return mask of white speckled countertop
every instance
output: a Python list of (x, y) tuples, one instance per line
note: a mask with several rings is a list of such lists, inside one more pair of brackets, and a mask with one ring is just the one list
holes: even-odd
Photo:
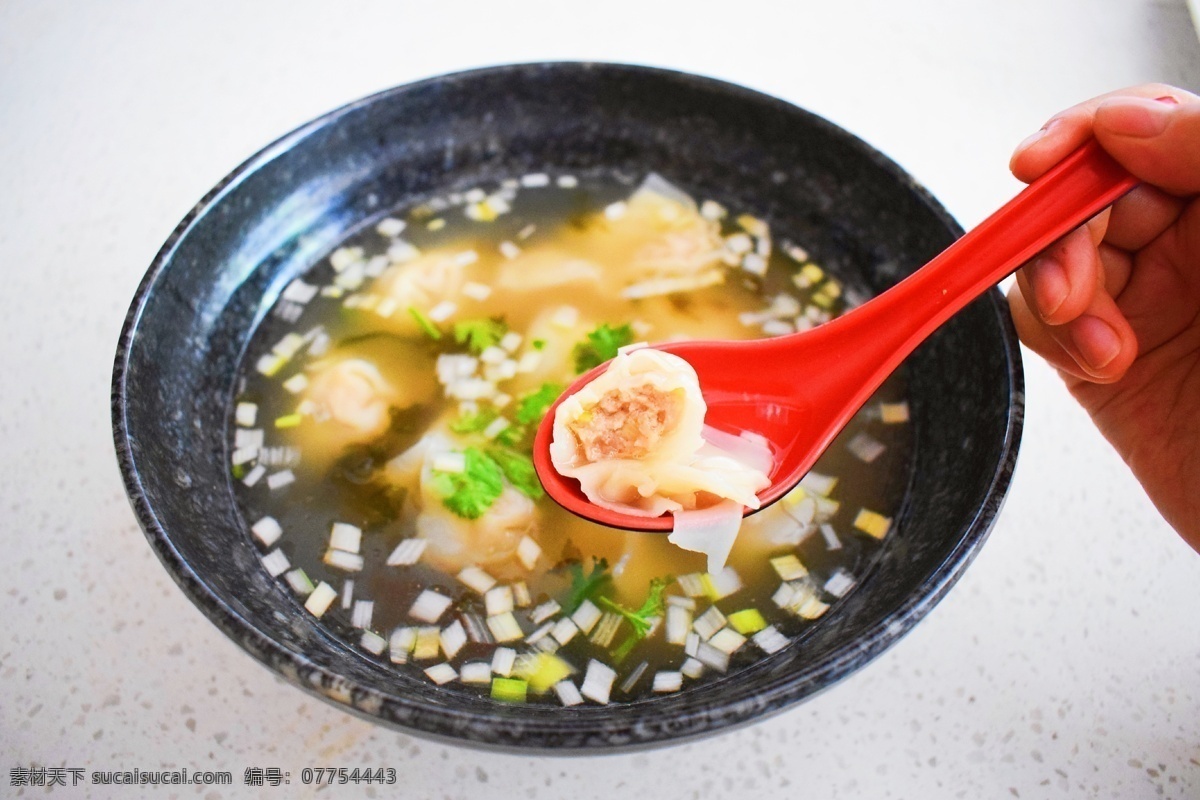
[(162, 240), (205, 191), (242, 159), (284, 131), (348, 100), (416, 78), (483, 64), (561, 58), (642, 62), (713, 75), (784, 97), (850, 129), (909, 169), (969, 227), (1018, 188), (1004, 168), (1012, 146), (1059, 108), (1110, 88), (1155, 79), (1200, 89), (1200, 49), (1183, 0), (873, 0), (851, 3), (477, 2), (149, 2), (58, 3), (14, 0), (0, 4), (0, 260), (5, 290), (0, 413), (4, 635), (0, 648), (0, 796), (40, 796), (47, 790), (13, 787), (14, 769), (38, 766), (91, 770), (177, 768), (231, 770), (234, 787), (54, 787), (53, 797), (295, 797), (302, 787), (244, 789), (246, 767), (393, 766), (402, 776), (397, 792), (342, 787), (322, 794), (442, 798), (656, 798), (731, 797), (890, 798), (1200, 797), (1200, 559), (1160, 520), (1131, 477), (1044, 365), (1028, 361), (1028, 421), (1013, 489), (993, 536), (959, 586), (915, 631), (871, 665), (816, 699), (766, 722), (697, 743), (639, 755), (555, 759), (497, 755), (438, 745), (366, 723), (300, 693), (252, 660), (192, 608), (152, 555), (127, 504), (112, 452), (108, 406), (111, 360), (128, 300)]

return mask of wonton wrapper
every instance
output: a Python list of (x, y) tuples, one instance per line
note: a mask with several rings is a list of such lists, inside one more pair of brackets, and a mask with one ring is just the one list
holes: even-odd
[[(770, 484), (766, 475), (706, 446), (702, 433), (706, 408), (694, 369), (681, 358), (648, 348), (617, 355), (606, 372), (560, 404), (556, 412), (550, 453), (553, 466), (562, 475), (579, 480), (584, 493), (595, 505), (636, 516), (654, 516), (701, 507), (707, 495), (729, 499), (755, 509), (760, 505), (756, 493)], [(596, 414), (615, 422), (623, 421), (624, 400), (649, 390), (664, 407), (662, 415), (667, 420), (657, 441), (650, 441), (648, 453), (590, 459), (587, 450), (597, 448), (582, 439), (590, 439)], [(616, 400), (623, 410), (613, 413), (603, 410)], [(625, 423), (620, 430), (627, 431), (636, 426)]]
[(342, 427), (347, 439), (353, 441), (368, 440), (384, 432), (389, 424), (389, 409), (397, 399), (397, 393), (383, 377), (375, 365), (363, 359), (352, 358), (329, 363), (318, 371), (308, 384), (307, 398), (315, 407), (317, 416)]
[(568, 285), (581, 289), (599, 289), (604, 269), (593, 261), (570, 255), (570, 251), (554, 247), (544, 246), (524, 251), (515, 258), (504, 262), (498, 271), (496, 282), (497, 288), (522, 292), (540, 291)]
[(407, 330), (416, 331), (418, 326), (415, 320), (406, 310), (411, 307), (425, 313), (441, 301), (456, 299), (466, 281), (466, 269), (469, 264), (461, 259), (463, 251), (433, 251), (418, 256), (412, 260), (391, 266), (376, 280), (375, 291), (382, 296), (394, 302), (397, 310), (390, 316), (394, 323)]
[(410, 501), (416, 513), (415, 527), (417, 536), (429, 542), (421, 561), (451, 574), (471, 565), (482, 566), (498, 578), (515, 578), (525, 573), (515, 558), (517, 547), (526, 534), (536, 539), (537, 516), (533, 501), (505, 482), (502, 492), (490, 508), (478, 519), (470, 520), (458, 516), (444, 506), (441, 494), (436, 491), (432, 465), (438, 455), (463, 450), (449, 435), (435, 429), (389, 463), (387, 473), (389, 479), (408, 488)]

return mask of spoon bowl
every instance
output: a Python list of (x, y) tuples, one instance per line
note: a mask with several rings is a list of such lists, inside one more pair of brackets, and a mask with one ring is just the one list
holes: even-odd
[[(1135, 178), (1090, 140), (923, 267), (877, 297), (812, 330), (774, 338), (745, 341), (698, 340), (657, 345), (658, 349), (683, 358), (695, 369), (707, 408), (705, 424), (736, 434), (748, 430), (768, 440), (774, 457), (770, 486), (758, 493), (762, 509), (783, 496), (799, 482), (851, 418), (908, 355), (947, 320), (1043, 249), (1116, 201), (1138, 183)], [(674, 525), (673, 516), (648, 517), (626, 514), (592, 504), (574, 480), (560, 475), (551, 462), (549, 451), (557, 405), (608, 369), (603, 364), (582, 376), (552, 405), (538, 429), (534, 445), (534, 465), (547, 494), (570, 512), (608, 526), (631, 530), (670, 531)]]

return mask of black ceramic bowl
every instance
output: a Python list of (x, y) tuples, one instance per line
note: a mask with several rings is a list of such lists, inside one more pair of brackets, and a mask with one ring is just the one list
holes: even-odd
[(252, 333), (281, 290), (367, 216), (452, 187), (537, 171), (612, 169), (638, 175), (653, 170), (694, 190), (752, 211), (810, 247), (820, 262), (861, 291), (879, 292), (944, 248), (961, 232), (947, 213), (898, 166), (833, 124), (776, 99), (710, 79), (641, 67), (561, 63), (502, 67), (446, 76), (384, 92), (330, 113), (272, 144), (232, 172), (187, 215), (160, 251), (138, 289), (120, 337), (113, 378), (112, 408), (117, 455), (133, 508), (155, 552), (191, 600), (228, 636), (289, 681), (372, 719), (445, 740), (504, 749), (527, 748), (558, 752), (629, 749), (693, 738), (763, 717), (805, 699), (867, 663), (909, 630), (948, 591), (981, 546), (997, 514), (1014, 466), (1024, 404), (1019, 356), (1011, 321), (998, 291), (977, 300), (927, 342), (908, 362), (916, 460), (906, 500), (874, 570), (801, 643), (722, 679), (633, 704), (589, 707), (506, 706), (438, 688), (370, 660), (321, 628), (279, 583), (268, 578), (235, 507), (228, 471), (227, 434), (236, 368)]

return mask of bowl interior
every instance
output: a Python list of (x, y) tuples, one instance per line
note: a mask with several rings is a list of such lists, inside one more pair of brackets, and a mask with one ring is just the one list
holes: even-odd
[(379, 94), (322, 117), (268, 147), (233, 172), (188, 215), (161, 251), (138, 291), (121, 338), (114, 376), (113, 414), (118, 455), (136, 513), (158, 555), (189, 596), (218, 626), (255, 656), (296, 683), (368, 716), (427, 735), (495, 747), (555, 750), (620, 749), (692, 737), (745, 722), (810, 696), (863, 664), (901, 636), (946, 592), (982, 542), (1004, 495), (1015, 457), (1022, 405), (1019, 357), (1007, 312), (996, 291), (966, 308), (908, 361), (915, 444), (913, 479), (897, 524), (871, 574), (798, 644), (722, 680), (629, 705), (571, 708), (509, 707), (444, 691), (372, 662), (323, 630), (264, 569), (235, 509), (227, 471), (227, 426), (238, 360), (256, 326), (283, 288), (365, 219), (446, 189), (543, 170), (617, 170), (636, 177), (653, 170), (695, 192), (750, 210), (810, 249), (819, 262), (861, 292), (878, 293), (949, 244), (959, 231), (946, 213), (896, 166), (844, 131), (790, 105), (737, 87), (678, 73), (615, 65), (549, 64), (496, 68), (438, 78)]

